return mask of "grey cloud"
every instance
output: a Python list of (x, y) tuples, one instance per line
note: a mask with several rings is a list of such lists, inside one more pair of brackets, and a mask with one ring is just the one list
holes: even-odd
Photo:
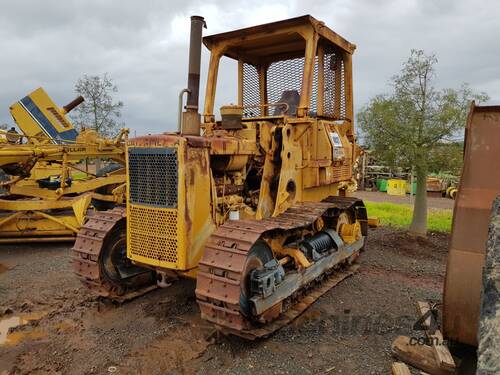
[[(500, 54), (496, 48), (500, 27), (494, 16), (500, 12), (500, 5), (492, 0), (477, 2), (471, 0), (423, 1), (288, 1), (145, 1), (4, 1), (0, 18), (0, 123), (11, 122), (7, 107), (37, 87), (43, 86), (60, 105), (74, 98), (73, 85), (82, 74), (97, 74), (108, 72), (119, 87), (118, 99), (124, 101), (123, 118), (127, 126), (141, 134), (175, 129), (178, 93), (186, 84), (188, 50), (189, 14), (205, 15), (209, 27), (206, 33), (214, 33), (310, 13), (358, 46), (354, 57), (355, 104), (358, 109), (373, 95), (388, 90), (387, 80), (400, 69), (411, 48), (420, 48), (438, 55), (438, 86), (455, 88), (463, 82), (469, 82), (475, 90), (489, 92), (493, 103), (500, 103)], [(217, 104), (235, 101), (236, 65), (229, 63), (221, 69), (217, 97)], [(209, 53), (203, 52), (202, 76), (206, 74)], [(202, 103), (205, 82), (202, 77)]]

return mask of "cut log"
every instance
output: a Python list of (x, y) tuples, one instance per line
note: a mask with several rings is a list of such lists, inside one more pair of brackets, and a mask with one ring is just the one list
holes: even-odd
[(375, 228), (380, 226), (380, 221), (378, 217), (369, 217), (368, 220), (368, 226), (372, 228)]
[(426, 315), (426, 319), (421, 323), (426, 330), (426, 334), (431, 344), (436, 360), (441, 368), (454, 370), (456, 366), (453, 358), (447, 346), (444, 341), (443, 336), (436, 323), (433, 314), (430, 314), (431, 308), (428, 302), (418, 302), (417, 305), (420, 316), (422, 319)]
[(411, 373), (408, 367), (404, 363), (400, 362), (393, 362), (392, 365), (391, 372), (392, 370), (392, 375), (411, 375)]
[(398, 336), (392, 344), (392, 354), (398, 359), (410, 365), (426, 372), (432, 375), (449, 375), (454, 374), (454, 371), (446, 368), (441, 368), (434, 355), (434, 351), (430, 346), (418, 344), (406, 336)]

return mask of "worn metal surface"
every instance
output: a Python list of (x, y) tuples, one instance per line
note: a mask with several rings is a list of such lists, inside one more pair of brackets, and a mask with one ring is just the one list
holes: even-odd
[[(83, 222), (88, 208), (95, 202), (121, 203), (124, 199), (125, 174), (123, 169), (91, 171), (86, 158), (106, 158), (121, 164), (125, 164), (125, 142), (129, 129), (122, 129), (115, 139), (100, 138), (94, 130), (86, 129), (77, 132), (66, 114), (83, 101), (81, 96), (62, 108), (58, 107), (43, 89), (39, 88), (10, 107), (10, 111), (22, 134), (8, 133), (0, 130), (0, 166), (5, 173), (10, 176), (0, 182), (1, 188), (6, 192), (0, 202), (0, 208), (3, 212), (0, 218), (0, 236), (3, 242), (15, 241), (19, 238), (29, 238), (32, 242), (38, 238), (45, 241), (58, 235), (67, 240), (68, 236), (74, 236)], [(79, 164), (85, 160), (85, 167)]]
[(69, 113), (71, 111), (76, 107), (82, 103), (84, 102), (84, 100), (83, 96), (79, 95), (78, 97), (73, 100), (69, 103), (62, 107), (65, 113)]
[(96, 212), (85, 222), (78, 234), (72, 252), (72, 265), (75, 273), (83, 284), (101, 296), (122, 302), (122, 301), (133, 298), (151, 290), (151, 282), (143, 278), (139, 278), (133, 283), (129, 283), (126, 285), (117, 285), (111, 282), (106, 277), (101, 268), (103, 262), (101, 255), (107, 237), (109, 233), (120, 221), (124, 220), (126, 211), (123, 207), (115, 207), (114, 209), (107, 211)]
[[(212, 193), (210, 166), (208, 150), (202, 137), (181, 137), (174, 135), (158, 135), (130, 140), (128, 145), (127, 176), (128, 187), (127, 195), (127, 229), (128, 257), (137, 263), (155, 268), (180, 271), (188, 271), (196, 268), (201, 257), (206, 239), (213, 231), (215, 227), (212, 216), (212, 204), (214, 197)], [(145, 159), (147, 166), (134, 171), (131, 158), (131, 154), (154, 149), (158, 154), (169, 149), (169, 163), (154, 163), (156, 158), (151, 153), (151, 160)], [(150, 192), (152, 197), (168, 201), (166, 205), (157, 204), (155, 200), (137, 200), (132, 196), (137, 189)], [(140, 174), (140, 179), (134, 178), (134, 172)], [(159, 182), (163, 178), (163, 183)]]
[(472, 345), (477, 345), (477, 335), (480, 306), (481, 281), (490, 212), (494, 199), (500, 192), (500, 106), (472, 106), (467, 120), (464, 163), (454, 210), (452, 232), (450, 243), (443, 300), (443, 332), (446, 338)]
[[(196, 295), (203, 317), (225, 331), (247, 338), (255, 338), (268, 335), (296, 317), (316, 299), (343, 278), (334, 278), (327, 282), (320, 288), (302, 297), (296, 306), (273, 323), (265, 326), (257, 326), (242, 314), (240, 310), (240, 296), (242, 285), (245, 281), (244, 269), (248, 253), (254, 244), (265, 235), (270, 235), (276, 231), (285, 232), (313, 226), (317, 219), (326, 214), (330, 214), (340, 206), (353, 207), (357, 200), (352, 198), (346, 198), (343, 205), (330, 202), (308, 202), (295, 205), (279, 216), (265, 219), (259, 221), (251, 220), (228, 221), (217, 229), (207, 241), (204, 254), (199, 264), (197, 279)], [(328, 270), (340, 266), (343, 261), (348, 262), (348, 255)]]
[[(164, 274), (172, 273), (178, 276), (195, 277), (198, 269), (197, 295), (203, 315), (220, 327), (246, 337), (259, 337), (270, 333), (295, 317), (323, 293), (349, 273), (335, 273), (327, 282), (321, 283), (333, 270), (357, 256), (357, 248), (308, 278), (297, 283), (293, 294), (270, 307), (258, 316), (259, 324), (270, 323), (269, 327), (255, 326), (240, 313), (240, 292), (248, 271), (262, 260), (256, 252), (247, 253), (262, 235), (272, 250), (264, 249), (265, 257), (274, 255), (290, 272), (301, 271), (308, 263), (292, 250), (284, 255), (284, 240), (304, 238), (325, 227), (339, 231), (338, 222), (357, 224), (349, 231), (344, 227), (344, 242), (355, 242), (360, 232), (366, 236), (366, 212), (362, 203), (355, 199), (332, 197), (344, 194), (352, 178), (352, 167), (358, 152), (353, 131), (352, 78), (351, 56), (355, 47), (311, 16), (306, 16), (206, 38), (205, 42), (211, 51), (204, 110), (203, 137), (199, 136), (199, 115), (197, 111), (197, 85), (199, 70), (199, 46), (194, 45), (201, 33), (202, 18), (193, 16), (188, 103), (182, 117), (182, 132), (135, 138), (127, 142), (127, 259)], [(249, 105), (259, 109), (259, 118), (241, 116), (241, 109), (228, 127), (214, 120), (214, 102), (219, 62), (223, 55), (238, 60), (238, 108), (244, 107), (249, 81), (255, 96), (255, 102)], [(164, 174), (160, 165), (149, 166), (157, 160), (154, 155), (168, 149), (175, 150), (177, 175), (167, 183), (160, 181)], [(275, 106), (282, 97), (291, 112), (280, 116), (269, 115), (268, 108)], [(133, 157), (134, 153), (148, 155), (152, 159), (138, 166)], [(80, 263), (78, 270), (86, 280), (103, 280), (99, 274), (86, 277)], [(256, 74), (247, 81), (245, 64), (253, 66)], [(351, 219), (339, 220), (342, 210), (349, 210)], [(137, 199), (136, 192), (146, 192), (148, 199)], [(157, 204), (168, 199), (168, 204)]]
[(191, 19), (190, 44), (189, 49), (189, 62), (187, 96), (186, 111), (182, 114), (181, 133), (185, 135), (189, 135), (200, 136), (200, 116), (198, 112), (200, 75), (202, 30), (205, 25), (206, 28), (204, 18), (199, 16), (192, 16)]
[(356, 243), (349, 245), (343, 243), (338, 250), (327, 256), (319, 260), (305, 270), (288, 275), (282, 283), (278, 285), (276, 289), (272, 295), (266, 298), (259, 296), (252, 297), (252, 302), (254, 305), (256, 314), (260, 314), (264, 312), (275, 304), (284, 300), (295, 291), (315, 280), (323, 274), (337, 265), (342, 263), (351, 256), (361, 249), (364, 243), (364, 238), (360, 238)]
[[(290, 19), (204, 37), (203, 42), (211, 52), (210, 66), (206, 89), (204, 113), (204, 123), (214, 122), (214, 109), (217, 74), (221, 57), (226, 56), (239, 61), (238, 78), (239, 86), (238, 105), (258, 105), (259, 109), (247, 112), (248, 117), (270, 116), (266, 105), (277, 103), (285, 90), (296, 90), (298, 102), (293, 105), (297, 109), (290, 116), (303, 118), (313, 113), (326, 117), (346, 120), (344, 126), (348, 128), (347, 132), (351, 135), (354, 121), (352, 95), (352, 56), (356, 46), (337, 34), (323, 23), (307, 15)], [(280, 74), (290, 81), (285, 84), (271, 77)], [(289, 68), (295, 66), (297, 71)]]

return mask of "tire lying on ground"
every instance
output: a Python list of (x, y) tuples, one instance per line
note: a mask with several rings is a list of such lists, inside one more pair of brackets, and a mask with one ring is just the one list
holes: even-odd
[[(118, 163), (112, 163), (100, 169), (96, 173), (96, 177), (103, 177), (110, 173), (117, 171), (124, 168), (124, 166)], [(92, 199), (92, 204), (96, 210), (101, 211), (112, 209), (116, 204), (113, 202), (104, 201), (96, 199)], [(105, 195), (110, 194), (117, 185), (113, 183), (113, 185), (104, 186), (96, 189), (96, 193)]]

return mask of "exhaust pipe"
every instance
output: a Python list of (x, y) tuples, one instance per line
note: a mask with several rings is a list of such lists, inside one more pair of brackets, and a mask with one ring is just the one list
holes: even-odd
[(207, 26), (202, 16), (191, 16), (191, 23), (190, 38), (189, 59), (188, 82), (187, 90), (183, 90), (181, 94), (187, 91), (187, 97), (186, 110), (182, 115), (182, 119), (181, 134), (186, 135), (200, 135), (200, 116), (198, 112), (200, 76), (201, 55), (202, 35), (202, 29)]
[(63, 106), (63, 111), (66, 113), (68, 113), (83, 102), (84, 100), (83, 96), (79, 95), (81, 96), (79, 96), (69, 103), (67, 105)]

